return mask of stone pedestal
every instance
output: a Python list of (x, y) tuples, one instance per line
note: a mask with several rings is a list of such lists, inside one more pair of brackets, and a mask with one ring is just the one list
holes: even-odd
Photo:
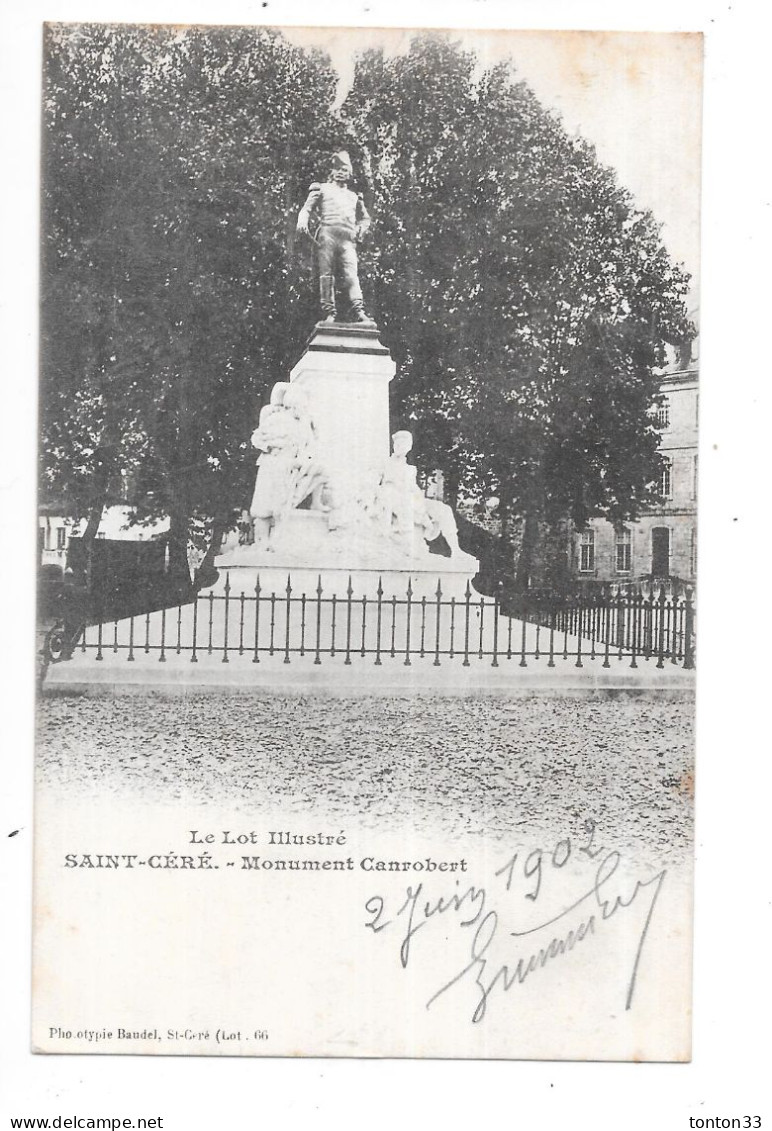
[[(221, 575), (215, 592), (222, 591), (227, 579), (229, 589), (247, 593), (255, 589), (258, 577), (264, 590), (282, 592), (290, 575), (294, 590), (313, 595), (320, 581), (325, 591), (345, 595), (350, 587), (357, 598), (375, 599), (379, 589), (401, 600), (409, 588), (413, 597), (432, 599), (441, 585), (441, 593), (461, 599), (478, 570), (478, 560), (462, 552), (451, 558), (429, 553), (425, 544), (407, 548), (370, 523), (356, 508), (357, 497), (374, 491), (391, 454), (388, 386), (397, 369), (374, 324), (318, 323), (290, 377), (290, 386), (302, 388), (316, 439), (318, 461), (328, 475), (338, 501), (332, 510), (319, 501), (309, 509), (293, 509), (277, 523), (268, 540), (252, 545), (228, 545), (215, 563)], [(351, 504), (359, 518), (351, 521)]]
[(334, 478), (341, 483), (356, 485), (364, 483), (383, 467), (390, 453), (389, 401), (388, 387), (397, 369), (388, 351), (381, 343), (375, 325), (320, 323), (316, 327), (304, 353), (291, 372), (290, 381), (303, 389), (307, 397), (318, 439), (321, 460)]

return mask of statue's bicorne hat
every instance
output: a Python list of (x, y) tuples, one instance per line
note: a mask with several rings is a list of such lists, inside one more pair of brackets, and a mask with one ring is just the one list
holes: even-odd
[(346, 169), (349, 173), (353, 173), (353, 167), (348, 152), (344, 150), (340, 150), (332, 155), (331, 164), (333, 169), (337, 169), (342, 168)]
[(404, 439), (409, 443), (410, 448), (412, 448), (413, 440), (413, 436), (411, 432), (406, 430), (397, 430), (391, 437), (393, 442)]

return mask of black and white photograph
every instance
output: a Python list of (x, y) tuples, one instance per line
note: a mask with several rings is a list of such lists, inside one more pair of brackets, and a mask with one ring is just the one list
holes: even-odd
[[(691, 876), (697, 602), (698, 272), (701, 36), (443, 32), (48, 23), (43, 47), (36, 893), (34, 1047), (53, 1052), (685, 1060), (690, 1056)], [(555, 85), (565, 111), (535, 93), (542, 67), (553, 76), (581, 55), (588, 98), (636, 102), (642, 73), (652, 85), (633, 147), (597, 109), (598, 129), (623, 172), (571, 121), (572, 80)]]

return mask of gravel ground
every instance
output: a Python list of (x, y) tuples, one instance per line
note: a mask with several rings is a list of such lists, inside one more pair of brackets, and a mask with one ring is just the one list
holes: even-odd
[(170, 803), (217, 803), (245, 813), (269, 809), (347, 821), (361, 814), (360, 824), (383, 829), (428, 829), (446, 834), (543, 837), (581, 836), (585, 820), (594, 819), (608, 844), (675, 862), (691, 848), (693, 763), (693, 700), (688, 694), (676, 699), (547, 697), (517, 698), (333, 698), (195, 694), (177, 698), (138, 694), (126, 696), (43, 698), (39, 704), (37, 762), (42, 787), (66, 794), (149, 798)]

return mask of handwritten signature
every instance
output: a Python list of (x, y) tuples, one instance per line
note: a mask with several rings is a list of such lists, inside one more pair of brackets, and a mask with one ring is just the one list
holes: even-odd
[[(591, 859), (599, 858), (589, 887), (560, 911), (523, 930), (506, 930), (503, 913), (490, 906), (492, 901), (486, 887), (471, 885), (465, 889), (430, 898), (423, 883), (406, 888), (404, 900), (390, 919), (385, 898), (375, 894), (364, 904), (370, 918), (364, 925), (376, 934), (398, 923), (402, 933), (398, 956), (403, 969), (408, 967), (415, 937), (440, 916), (453, 918), (460, 929), (473, 931), (465, 964), (426, 1001), (427, 1008), (460, 983), (474, 985), (476, 1002), (470, 1019), (477, 1024), (485, 1018), (489, 1000), (495, 991), (506, 992), (568, 953), (617, 914), (639, 902), (647, 904), (626, 989), (625, 1009), (632, 1007), (640, 963), (655, 910), (667, 873), (665, 869), (646, 879), (625, 880), (620, 873), (623, 858), (618, 851), (592, 848), (593, 821), (585, 825), (592, 830), (589, 843), (578, 850)], [(540, 946), (534, 945), (505, 963), (495, 961), (490, 953), (495, 939), (499, 949), (508, 937), (521, 941), (552, 927), (553, 935)], [(535, 880), (533, 889), (524, 896), (535, 903), (541, 890), (544, 853), (536, 848), (522, 863), (522, 877)], [(549, 861), (554, 868), (564, 868), (572, 852), (569, 839), (557, 843)], [(511, 890), (519, 857), (517, 853), (494, 875), (505, 877), (506, 891)]]

